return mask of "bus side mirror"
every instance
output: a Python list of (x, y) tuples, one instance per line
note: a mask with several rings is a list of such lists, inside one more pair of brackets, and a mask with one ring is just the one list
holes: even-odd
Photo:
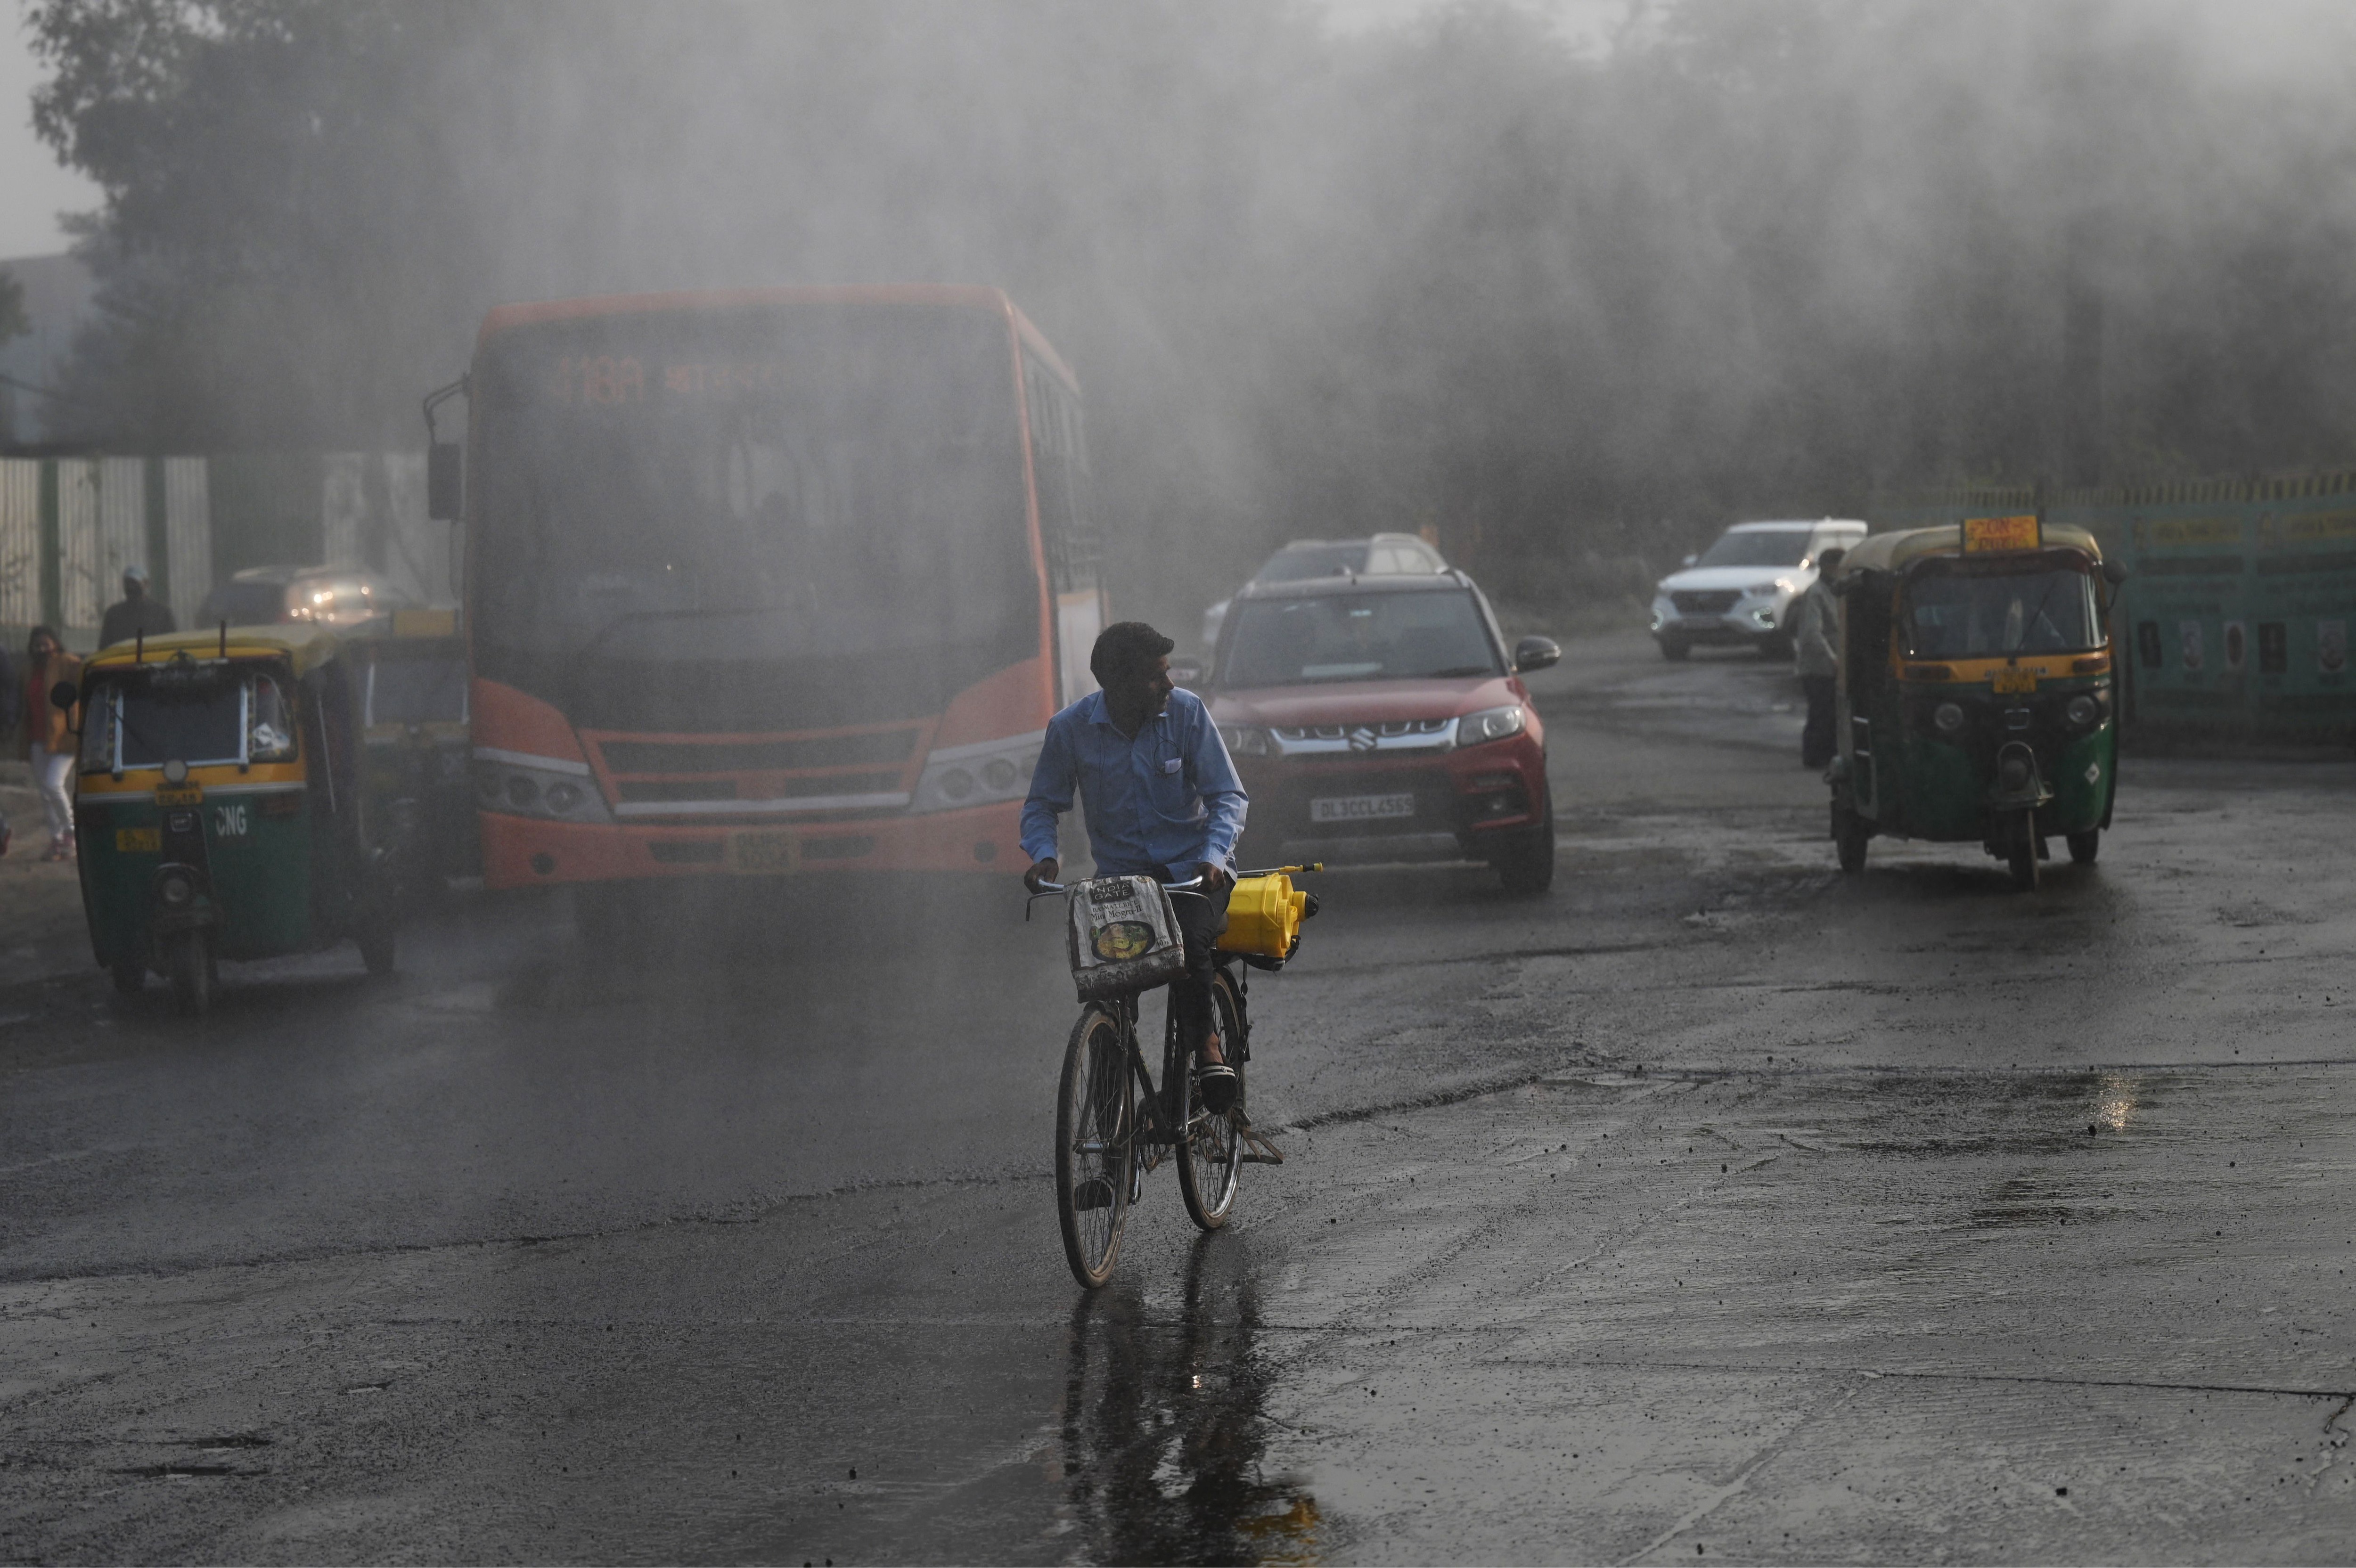
[(2115, 560), (2107, 560), (2103, 562), (2102, 571), (2105, 581), (2114, 588), (2122, 586), (2129, 575), (2124, 564)]
[(458, 443), (435, 442), (429, 446), (427, 467), (427, 511), (431, 520), (453, 522), (460, 520), (463, 507), (463, 446)]
[(1515, 646), (1514, 662), (1515, 673), (1527, 673), (1549, 667), (1558, 663), (1562, 654), (1558, 645), (1549, 638), (1535, 635), (1523, 638)]

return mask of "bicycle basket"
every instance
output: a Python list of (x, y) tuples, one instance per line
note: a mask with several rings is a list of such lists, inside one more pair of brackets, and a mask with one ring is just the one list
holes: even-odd
[(1069, 950), (1071, 965), (1078, 998), (1085, 1003), (1134, 993), (1168, 983), (1184, 971), (1183, 944), (1168, 892), (1153, 879), (1138, 875), (1098, 878), (1079, 885), (1069, 897)]

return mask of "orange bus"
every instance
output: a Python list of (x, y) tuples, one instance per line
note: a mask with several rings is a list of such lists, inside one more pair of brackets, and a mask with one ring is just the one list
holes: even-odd
[(830, 869), (1011, 870), (1022, 865), (1016, 822), (1048, 717), (1092, 687), (1087, 658), (1105, 616), (1076, 379), (1040, 332), (995, 288), (911, 286), (658, 294), (499, 306), (482, 323), (468, 379), (466, 452), (436, 451), (430, 487), (465, 523), (466, 619), (472, 663), (472, 757), (487, 883), (494, 888)]

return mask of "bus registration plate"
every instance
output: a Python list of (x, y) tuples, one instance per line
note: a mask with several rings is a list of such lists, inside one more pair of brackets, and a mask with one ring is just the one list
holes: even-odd
[(1313, 823), (1342, 823), (1368, 820), (1407, 818), (1416, 815), (1415, 795), (1411, 793), (1313, 798), (1311, 803), (1311, 818)]
[(798, 836), (790, 831), (759, 830), (736, 833), (729, 840), (732, 870), (751, 874), (790, 874), (798, 869)]

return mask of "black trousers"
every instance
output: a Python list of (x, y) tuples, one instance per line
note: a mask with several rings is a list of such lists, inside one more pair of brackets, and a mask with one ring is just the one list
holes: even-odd
[(1227, 908), (1233, 883), (1207, 896), (1174, 891), (1170, 898), (1185, 944), (1186, 972), (1170, 983), (1171, 1006), (1180, 1026), (1182, 1043), (1196, 1045), (1213, 1027), (1212, 993), (1214, 944), (1227, 926)]
[(1804, 766), (1820, 769), (1830, 763), (1837, 751), (1837, 713), (1836, 694), (1837, 677), (1833, 676), (1802, 676), (1802, 682), (1807, 701), (1807, 714), (1801, 742), (1801, 756)]

